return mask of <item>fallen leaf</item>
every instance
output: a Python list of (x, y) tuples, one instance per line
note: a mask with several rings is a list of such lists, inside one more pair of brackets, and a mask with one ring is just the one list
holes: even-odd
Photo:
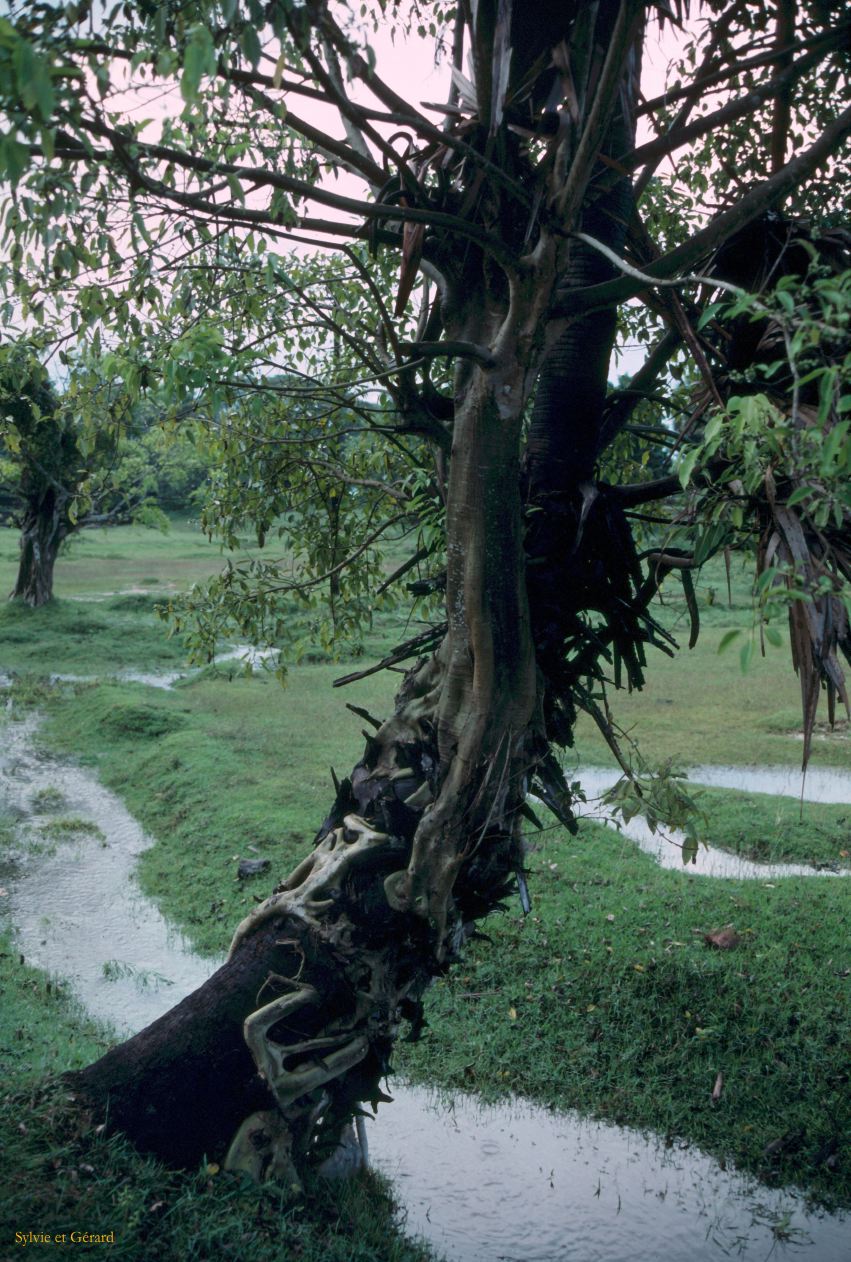
[(717, 1075), (711, 1098), (713, 1103), (717, 1103), (721, 1098), (723, 1092), (724, 1084), (723, 1074), (719, 1071)]
[(508, 1013), (509, 1017), (511, 1021), (517, 1021), (517, 1012), (514, 1007), (510, 1007)]
[(703, 934), (703, 938), (707, 945), (720, 949), (727, 950), (731, 950), (738, 946), (741, 940), (739, 936), (736, 932), (732, 924)]

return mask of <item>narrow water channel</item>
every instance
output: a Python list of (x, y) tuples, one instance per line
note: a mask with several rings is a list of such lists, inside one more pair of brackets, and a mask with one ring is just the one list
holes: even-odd
[[(176, 683), (197, 674), (202, 667), (185, 666), (180, 668), (166, 671), (141, 671), (130, 669), (117, 671), (110, 677), (122, 682), (135, 683), (170, 691)], [(263, 649), (240, 643), (217, 653), (210, 664), (217, 665), (232, 663), (236, 666), (253, 669), (261, 668), (268, 662), (277, 662), (278, 650), (273, 648)], [(105, 678), (105, 675), (85, 675), (54, 671), (49, 677), (52, 682), (66, 682), (77, 683), (92, 682)], [(0, 686), (3, 686), (4, 676), (0, 675)]]
[[(717, 1262), (729, 1256), (806, 1258), (808, 1262), (849, 1262), (851, 1223), (846, 1216), (809, 1215), (796, 1192), (771, 1190), (725, 1170), (695, 1150), (667, 1148), (655, 1137), (588, 1120), (575, 1113), (557, 1114), (516, 1099), (485, 1108), (474, 1097), (461, 1095), (443, 1103), (431, 1092), (394, 1082), (389, 1085), (395, 1100), (368, 1123), (371, 1161), (394, 1181), (410, 1233), (424, 1236), (452, 1262)], [(0, 761), (0, 804), (18, 819), (18, 849), (3, 861), (0, 883), (5, 887), (19, 947), (29, 962), (67, 979), (88, 1010), (123, 1034), (138, 1030), (199, 985), (217, 964), (197, 957), (139, 889), (134, 872), (138, 856), (151, 842), (115, 795), (103, 788), (91, 772), (40, 755), (35, 744), (37, 718), (6, 723)], [(45, 804), (62, 800), (62, 811), (91, 826), (71, 839), (44, 842)], [(736, 769), (738, 787), (763, 792), (765, 781)], [(851, 801), (851, 776), (844, 779), (839, 800)], [(603, 788), (614, 773), (600, 773)]]
[[(615, 828), (646, 852), (663, 868), (681, 870), (685, 876), (768, 881), (789, 877), (841, 877), (851, 875), (851, 870), (798, 864), (776, 864), (755, 862), (711, 845), (701, 845), (693, 863), (682, 864), (683, 833), (675, 829), (657, 829), (654, 833), (641, 815), (625, 823), (620, 822), (613, 811), (600, 803), (600, 796), (617, 782), (620, 773), (611, 769), (585, 767), (570, 774), (580, 780), (588, 801), (577, 809), (577, 814), (595, 819)], [(697, 766), (687, 772), (689, 782), (696, 785), (778, 796), (788, 796), (810, 802), (833, 803), (851, 803), (851, 773), (833, 769), (809, 769), (805, 778), (798, 770), (782, 767)]]
[[(139, 855), (153, 843), (115, 795), (105, 788), (92, 773), (62, 761), (40, 757), (33, 745), (37, 716), (6, 724), (0, 764), (0, 804), (18, 820), (18, 848), (3, 860), (0, 882), (7, 890), (10, 914), (21, 950), (30, 964), (68, 979), (75, 994), (90, 1012), (123, 1033), (141, 1028), (205, 981), (218, 964), (197, 956), (180, 933), (165, 920), (153, 902), (142, 894), (134, 874)], [(59, 831), (57, 840), (50, 831), (57, 817), (89, 828)]]

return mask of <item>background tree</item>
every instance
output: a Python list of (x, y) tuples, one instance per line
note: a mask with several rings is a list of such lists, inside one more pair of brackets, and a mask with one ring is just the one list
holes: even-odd
[[(323, 399), (337, 422), (355, 407), (373, 444), (362, 452), (317, 432), (317, 414), (292, 407), (272, 449), (304, 448), (293, 488), (322, 499), (310, 466), (351, 486), (368, 481), (385, 484), (372, 509), (355, 515), (342, 563), (308, 549), (297, 582), (330, 583), (349, 563), (377, 583), (372, 546), (396, 527), (400, 492), (431, 559), (426, 577), (445, 587), (445, 617), (391, 653), (386, 665), (414, 658), (389, 720), (373, 722), (362, 759), (342, 782), (309, 856), (237, 931), (229, 961), (201, 991), (79, 1076), (78, 1089), (142, 1146), (178, 1163), (227, 1152), (229, 1166), (287, 1178), (332, 1147), (360, 1101), (375, 1101), (401, 1021), (420, 1029), (424, 988), (456, 958), (473, 927), (522, 877), (522, 824), (530, 785), (568, 827), (572, 801), (554, 750), (571, 742), (578, 709), (591, 713), (623, 760), (630, 790), (657, 814), (678, 808), (670, 780), (653, 783), (632, 770), (616, 743), (606, 684), (641, 686), (648, 644), (672, 649), (649, 609), (665, 574), (683, 574), (722, 544), (749, 538), (765, 507), (801, 516), (808, 499), (776, 501), (778, 452), (760, 479), (729, 477), (733, 455), (710, 447), (736, 413), (719, 370), (735, 361), (740, 329), (706, 306), (719, 282), (689, 278), (723, 248), (723, 283), (760, 288), (801, 268), (786, 265), (790, 213), (810, 212), (825, 226), (847, 192), (838, 155), (851, 127), (851, 109), (836, 106), (846, 91), (848, 16), (824, 8), (708, 3), (678, 84), (657, 102), (640, 98), (640, 62), (649, 20), (672, 20), (668, 7), (622, 2), (371, 5), (359, 16), (326, 3), (205, 2), (174, 6), (21, 6), (0, 28), (0, 65), (9, 125), (1, 155), (15, 191), (4, 214), (10, 280), (23, 321), (66, 321), (97, 350), (107, 341), (128, 391), (162, 384), (176, 408), (192, 397), (228, 443), (259, 444), (243, 403), (282, 373), (290, 400)], [(843, 607), (848, 506), (837, 499), (836, 540), (785, 530), (792, 606), (817, 611), (799, 622), (796, 663), (839, 690), (834, 636), (818, 628)], [(641, 400), (667, 393), (666, 366), (676, 354), (687, 382), (702, 385), (669, 455), (671, 475), (611, 484), (600, 479), (601, 461)], [(369, 45), (369, 26), (393, 18), (434, 37), (453, 68), (449, 102), (428, 107), (402, 98), (381, 76)], [(815, 428), (848, 457), (836, 361), (846, 335), (839, 321)], [(606, 375), (620, 320), (651, 347), (627, 391), (608, 393)], [(772, 416), (801, 421), (797, 348), (786, 353), (793, 383)], [(332, 249), (333, 262), (293, 265), (280, 252), (291, 243)], [(144, 103), (179, 84), (181, 106), (147, 123)], [(725, 506), (708, 534), (699, 501), (719, 481)], [(376, 477), (380, 441), (412, 472), (406, 491), (393, 464)], [(277, 582), (268, 568), (254, 575), (263, 615)], [(659, 527), (654, 547), (636, 550), (635, 523)], [(773, 245), (765, 216), (783, 205), (785, 228)], [(394, 301), (386, 292), (387, 255), (401, 261)], [(751, 473), (765, 454), (754, 440), (739, 452)], [(656, 123), (655, 137), (636, 143), (639, 115)], [(758, 223), (762, 268), (742, 232)], [(358, 182), (354, 196), (331, 183), (343, 172)], [(672, 529), (686, 530), (691, 547), (669, 547)], [(445, 541), (445, 568), (437, 561), (436, 523)], [(671, 428), (656, 424), (657, 440), (670, 448)], [(248, 588), (232, 585), (244, 618)]]
[[(78, 409), (84, 395), (79, 382), (62, 396), (51, 383), (46, 370), (27, 346), (18, 344), (0, 349), (0, 509), (2, 520), (20, 530), (20, 563), (11, 597), (37, 608), (52, 599), (55, 561), (68, 537), (86, 528), (137, 522), (162, 526), (165, 518), (154, 506), (152, 495), (156, 488), (149, 459), (138, 446), (134, 449), (105, 421), (95, 428), (86, 428)], [(106, 418), (109, 408), (102, 406), (101, 415)]]

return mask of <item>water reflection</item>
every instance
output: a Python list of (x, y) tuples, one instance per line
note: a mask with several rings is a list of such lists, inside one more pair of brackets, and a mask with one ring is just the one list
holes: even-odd
[[(38, 719), (31, 717), (5, 725), (3, 750), (0, 756), (0, 803), (19, 820), (19, 846), (7, 859), (3, 879), (18, 945), (29, 963), (66, 978), (87, 1009), (123, 1034), (140, 1029), (202, 983), (216, 967), (215, 961), (202, 960), (141, 892), (134, 874), (139, 855), (153, 843), (115, 795), (105, 789), (91, 772), (36, 755), (32, 742)], [(46, 791), (61, 805), (62, 817), (89, 825), (86, 830), (68, 830), (52, 839), (53, 813), (38, 813)]]
[[(613, 811), (599, 803), (600, 796), (617, 781), (620, 773), (611, 769), (581, 768), (570, 775), (579, 780), (588, 799), (587, 804), (578, 806), (577, 815), (592, 818), (618, 829), (626, 837), (635, 842), (663, 868), (678, 870), (689, 876), (771, 881), (796, 876), (841, 877), (851, 875), (848, 869), (839, 870), (802, 864), (778, 864), (755, 862), (713, 846), (700, 846), (694, 863), (683, 864), (681, 848), (685, 838), (681, 831), (668, 828), (652, 832), (644, 818), (638, 815), (627, 823), (620, 822)], [(803, 785), (800, 772), (785, 767), (754, 767), (698, 766), (688, 772), (689, 781), (697, 785), (800, 798), (806, 801), (834, 803), (851, 802), (851, 773), (831, 769), (809, 770)]]
[(390, 1086), (394, 1104), (379, 1107), (377, 1121), (367, 1123), (371, 1161), (393, 1180), (406, 1210), (406, 1231), (422, 1235), (456, 1262), (719, 1262), (729, 1254), (763, 1260), (773, 1250), (822, 1262), (849, 1262), (849, 1220), (808, 1215), (798, 1197), (723, 1171), (717, 1163), (695, 1151), (665, 1147), (660, 1141), (627, 1129), (591, 1121), (573, 1113), (554, 1113), (520, 1100), (484, 1107), (474, 1096), (456, 1095), (448, 1109), (426, 1088)]

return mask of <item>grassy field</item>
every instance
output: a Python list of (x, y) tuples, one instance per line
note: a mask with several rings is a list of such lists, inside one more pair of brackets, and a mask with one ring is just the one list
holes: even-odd
[[(475, 944), (465, 964), (431, 992), (425, 1040), (400, 1049), (397, 1068), (449, 1089), (464, 1086), (493, 1096), (511, 1091), (682, 1138), (768, 1179), (795, 1182), (823, 1202), (851, 1205), (851, 1131), (848, 891), (843, 881), (723, 882), (664, 871), (616, 834), (588, 823), (575, 839), (556, 829), (533, 835), (529, 865), (534, 914), (524, 919), (515, 906), (486, 926), (493, 942)], [(150, 664), (157, 627), (148, 598), (111, 597), (98, 605), (62, 599), (48, 612), (0, 611), (0, 669), (30, 670), (11, 690), (19, 705), (35, 702), (48, 710), (42, 737), (52, 748), (94, 765), (158, 841), (141, 859), (141, 883), (203, 952), (222, 951), (245, 907), (272, 884), (269, 876), (238, 882), (235, 856), (268, 856), (275, 880), (302, 854), (331, 799), (330, 766), (346, 772), (359, 753), (361, 720), (344, 709), (344, 701), (386, 714), (397, 677), (378, 674), (340, 693), (330, 687), (340, 668), (330, 663), (293, 668), (285, 690), (270, 675), (205, 671), (170, 692), (115, 681), (45, 687), (39, 676), (52, 671), (107, 673), (97, 662), (119, 660), (140, 668)], [(732, 626), (748, 631), (747, 575), (736, 573), (732, 608), (727, 607), (723, 573), (716, 566), (698, 586), (706, 626), (696, 649), (652, 662), (648, 689), (638, 696), (617, 698), (616, 712), (649, 761), (797, 764), (800, 759), (798, 695), (785, 650), (772, 648), (743, 675), (736, 645), (719, 656), (718, 640)], [(851, 808), (805, 805), (752, 795), (706, 791), (712, 841), (752, 857), (844, 865), (851, 846)], [(135, 583), (156, 568), (133, 550), (160, 547), (160, 537), (114, 533), (100, 545), (124, 553)], [(568, 765), (612, 761), (595, 730), (583, 723)], [(848, 766), (847, 729), (816, 741), (814, 763)], [(184, 544), (181, 526), (171, 542), (200, 571), (220, 563), (208, 544)], [(732, 922), (740, 938), (734, 950), (708, 947), (702, 934)], [(65, 622), (82, 612), (104, 624), (86, 634), (86, 657)], [(85, 578), (66, 575), (68, 594), (98, 595), (96, 565)], [(671, 595), (662, 615), (671, 626), (681, 622), (682, 606)], [(380, 643), (395, 633), (389, 618), (377, 630)], [(76, 1022), (70, 1015), (57, 1044), (64, 1047)], [(82, 552), (63, 563), (68, 571), (90, 559)], [(719, 1072), (724, 1082), (719, 1101), (711, 1101)], [(104, 572), (100, 592), (117, 590)]]
[[(58, 599), (100, 597), (146, 591), (162, 595), (183, 590), (219, 571), (224, 563), (219, 547), (209, 542), (192, 519), (173, 517), (167, 532), (136, 526), (82, 531), (67, 541), (56, 562), (54, 594)], [(0, 592), (9, 592), (13, 587), (18, 561), (18, 538), (12, 529), (0, 529)]]

